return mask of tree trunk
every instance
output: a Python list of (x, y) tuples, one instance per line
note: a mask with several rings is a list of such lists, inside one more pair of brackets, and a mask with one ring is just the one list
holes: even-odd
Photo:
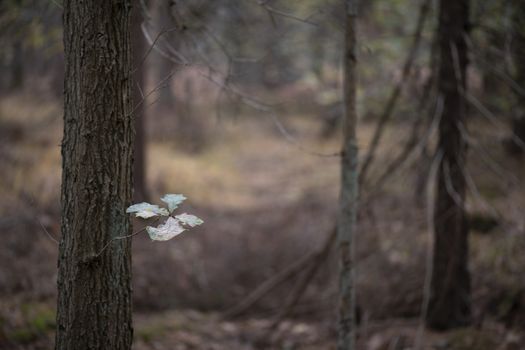
[[(173, 114), (173, 109), (175, 105), (175, 97), (172, 88), (172, 77), (168, 78), (174, 68), (174, 62), (157, 52), (153, 52), (152, 56), (154, 77), (154, 85), (164, 82), (158, 92), (158, 99), (155, 107), (158, 113), (169, 113)], [(153, 1), (152, 4), (154, 16), (154, 20), (158, 31), (168, 31), (163, 34), (157, 44), (161, 49), (166, 44), (176, 47), (176, 45), (173, 34), (173, 28), (177, 25), (170, 20), (169, 12), (171, 9), (168, 1)]]
[(466, 166), (466, 144), (461, 135), (460, 125), (464, 125), (466, 112), (466, 87), (467, 49), (465, 36), (468, 32), (468, 0), (441, 0), (440, 5), (438, 34), (440, 53), (440, 63), (438, 77), (438, 89), (444, 103), (439, 129), (438, 153), (442, 154), (439, 169), (437, 183), (437, 194), (434, 213), (434, 233), (435, 237), (430, 300), (426, 323), (429, 327), (435, 329), (447, 329), (469, 325), (471, 321), (470, 278), (468, 270), (468, 227), (465, 212), (466, 187), (464, 174)]
[(11, 75), (10, 88), (12, 91), (16, 91), (20, 90), (23, 86), (24, 80), (24, 63), (23, 61), (24, 57), (22, 45), (22, 38), (16, 38), (12, 46), (11, 68)]
[(89, 349), (126, 350), (131, 348), (132, 336), (131, 309), (131, 239), (110, 240), (130, 233), (129, 219), (125, 211), (131, 200), (133, 134), (131, 95), (129, 22), (130, 18), (130, 0), (86, 1), (65, 0), (63, 4), (65, 63), (65, 83), (64, 134), (62, 144), (63, 165), (61, 203), (62, 207), (61, 237), (58, 265), (58, 291), (56, 349), (79, 350)]
[(145, 54), (145, 43), (144, 36), (141, 29), (142, 21), (142, 12), (139, 0), (135, 0), (132, 9), (132, 18), (131, 22), (132, 28), (132, 45), (133, 79), (133, 103), (134, 113), (133, 113), (135, 133), (133, 169), (133, 181), (134, 189), (133, 196), (134, 202), (139, 202), (148, 201), (148, 193), (146, 187), (146, 154), (145, 149), (146, 145), (145, 138), (146, 135), (143, 97), (143, 93), (145, 84), (144, 67), (143, 59)]
[(355, 0), (345, 0), (346, 12), (345, 49), (343, 58), (344, 70), (344, 109), (343, 142), (341, 169), (341, 180), (340, 209), (338, 223), (338, 246), (340, 258), (339, 307), (338, 341), (337, 350), (355, 350), (355, 304), (354, 251), (353, 240), (355, 232), (357, 213), (358, 183), (358, 152), (356, 138), (357, 113), (356, 108), (356, 27), (357, 5)]
[[(516, 68), (515, 79), (518, 84), (523, 87), (525, 86), (525, 3), (521, 0), (514, 0), (513, 23), (513, 32), (514, 36), (513, 45), (513, 60)], [(517, 94), (517, 110), (514, 114), (513, 122), (512, 126), (513, 136), (509, 143), (509, 150), (511, 154), (522, 155), (525, 151), (525, 97), (518, 93)]]

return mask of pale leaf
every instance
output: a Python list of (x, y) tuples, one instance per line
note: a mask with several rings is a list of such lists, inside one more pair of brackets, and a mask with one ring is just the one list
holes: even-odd
[(138, 204), (133, 205), (127, 208), (126, 213), (135, 213), (136, 217), (140, 217), (145, 219), (161, 215), (162, 216), (168, 216), (169, 212), (164, 208), (160, 208), (159, 206), (150, 204), (150, 203), (143, 202)]
[(177, 219), (169, 217), (165, 223), (160, 225), (157, 228), (149, 226), (146, 229), (149, 235), (152, 240), (161, 241), (166, 241), (176, 236), (185, 231), (186, 230), (182, 227)]
[(181, 223), (187, 225), (191, 227), (194, 227), (203, 224), (203, 220), (199, 218), (196, 216), (185, 213), (175, 216)]
[(160, 199), (168, 205), (168, 208), (170, 213), (174, 211), (179, 205), (179, 204), (183, 202), (186, 198), (184, 195), (180, 194), (166, 194)]

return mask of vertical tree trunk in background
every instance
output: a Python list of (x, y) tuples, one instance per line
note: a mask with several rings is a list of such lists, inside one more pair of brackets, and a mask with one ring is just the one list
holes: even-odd
[(146, 145), (145, 138), (146, 134), (145, 125), (144, 104), (142, 104), (145, 78), (143, 60), (145, 53), (145, 39), (141, 30), (142, 18), (142, 10), (140, 4), (140, 0), (135, 0), (133, 4), (131, 25), (132, 27), (132, 50), (133, 84), (132, 90), (133, 92), (133, 113), (135, 133), (133, 169), (133, 184), (134, 188), (133, 197), (134, 202), (142, 202), (148, 200), (148, 193), (146, 187)]
[(103, 251), (103, 247), (113, 238), (129, 234), (129, 220), (125, 210), (131, 198), (133, 134), (131, 111), (130, 42), (129, 36), (130, 0), (84, 1), (65, 0), (63, 4), (65, 63), (65, 89), (64, 134), (62, 144), (63, 171), (61, 200), (62, 210), (61, 237), (58, 266), (58, 300), (56, 342), (56, 349), (65, 350), (103, 349), (112, 350), (130, 350), (132, 341), (131, 305), (131, 239), (114, 240)]
[(326, 52), (324, 36), (325, 35), (324, 28), (320, 26), (313, 26), (310, 28), (311, 32), (309, 34), (311, 41), (310, 40), (311, 60), (311, 70), (315, 75), (319, 82), (323, 83), (323, 68), (326, 56)]
[[(158, 99), (156, 103), (156, 108), (158, 112), (164, 113), (168, 112), (173, 113), (174, 103), (174, 95), (171, 84), (172, 78), (166, 79), (171, 73), (174, 66), (173, 62), (157, 52), (153, 52), (153, 67), (154, 85), (164, 82), (161, 89), (159, 91)], [(163, 43), (167, 43), (172, 46), (176, 46), (173, 39), (173, 28), (177, 25), (170, 20), (169, 11), (171, 11), (168, 1), (152, 1), (155, 26), (159, 32), (169, 30), (168, 32), (164, 33), (158, 43), (161, 48), (163, 47)]]
[[(525, 87), (525, 2), (522, 0), (513, 0), (513, 60), (516, 67), (515, 80), (521, 87)], [(514, 114), (513, 123), (513, 131), (515, 140), (511, 140), (509, 150), (516, 155), (524, 153), (525, 137), (525, 97), (520, 94), (517, 94), (517, 110)]]
[(12, 46), (12, 54), (10, 68), (11, 72), (10, 89), (13, 90), (19, 90), (23, 87), (24, 77), (24, 65), (23, 60), (24, 58), (22, 46), (22, 38), (16, 38)]
[(444, 103), (439, 129), (438, 150), (442, 155), (437, 182), (437, 194), (434, 215), (434, 231), (435, 237), (430, 300), (426, 323), (432, 329), (447, 329), (469, 325), (471, 321), (470, 278), (468, 270), (468, 227), (465, 211), (466, 186), (464, 173), (466, 166), (466, 143), (461, 134), (459, 126), (465, 123), (466, 107), (466, 70), (468, 61), (466, 39), (468, 32), (468, 23), (469, 9), (468, 0), (440, 0), (438, 37), (440, 52), (440, 63), (438, 75), (438, 89)]
[(356, 27), (357, 7), (356, 0), (345, 0), (346, 22), (344, 55), (343, 59), (344, 69), (344, 114), (342, 160), (341, 165), (341, 180), (340, 209), (338, 221), (338, 246), (340, 258), (339, 305), (338, 341), (337, 350), (355, 350), (355, 290), (353, 240), (355, 233), (357, 214), (358, 182), (358, 153), (356, 137), (357, 114), (356, 107)]

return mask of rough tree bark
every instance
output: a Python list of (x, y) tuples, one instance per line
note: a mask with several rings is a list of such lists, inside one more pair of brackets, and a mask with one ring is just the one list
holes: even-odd
[(343, 61), (344, 67), (344, 109), (343, 142), (341, 168), (341, 180), (340, 209), (338, 221), (338, 233), (337, 240), (340, 260), (339, 303), (338, 341), (337, 350), (350, 350), (355, 349), (355, 319), (354, 315), (355, 305), (354, 268), (353, 239), (355, 232), (357, 213), (358, 183), (358, 152), (356, 138), (357, 113), (356, 108), (356, 27), (357, 7), (356, 0), (345, 0), (346, 23), (345, 36), (345, 44)]
[[(130, 0), (84, 1), (65, 0), (63, 4), (65, 63), (65, 85), (64, 134), (62, 144), (63, 171), (61, 200), (62, 210), (61, 238), (58, 265), (58, 300), (56, 342), (56, 349), (79, 350), (89, 349), (126, 350), (131, 348), (132, 336), (131, 311), (131, 239), (111, 240), (112, 238), (128, 234), (130, 226), (125, 210), (131, 199), (133, 135), (133, 123), (131, 115), (131, 61), (129, 32), (130, 12)], [(102, 248), (109, 242), (107, 249)]]
[(460, 125), (465, 123), (466, 108), (466, 71), (468, 63), (466, 37), (468, 30), (469, 0), (440, 0), (438, 37), (440, 53), (440, 62), (438, 76), (438, 90), (443, 99), (443, 113), (440, 121), (439, 132), (438, 150), (442, 155), (437, 182), (437, 194), (434, 213), (434, 233), (435, 237), (430, 301), (426, 322), (428, 327), (435, 329), (447, 329), (464, 326), (471, 324), (470, 278), (468, 268), (468, 227), (465, 210), (466, 185), (464, 171), (466, 164), (466, 143), (461, 134)]
[(148, 194), (146, 184), (146, 144), (145, 140), (146, 132), (145, 127), (144, 105), (142, 102), (145, 83), (144, 66), (143, 60), (145, 53), (145, 41), (141, 27), (143, 18), (139, 0), (134, 0), (132, 12), (132, 18), (131, 22), (132, 30), (132, 45), (133, 79), (133, 113), (135, 133), (133, 169), (133, 188), (134, 186), (133, 198), (134, 202), (139, 202), (148, 201)]

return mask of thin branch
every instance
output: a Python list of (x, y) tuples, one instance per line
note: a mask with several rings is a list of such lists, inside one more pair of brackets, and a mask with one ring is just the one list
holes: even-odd
[(278, 286), (285, 282), (295, 274), (303, 270), (305, 266), (307, 266), (316, 255), (316, 252), (310, 252), (294, 262), (293, 264), (280, 271), (271, 278), (267, 280), (258, 287), (247, 296), (234, 306), (222, 313), (222, 318), (227, 319), (234, 318), (242, 314)]
[(323, 261), (325, 261), (328, 256), (336, 238), (336, 227), (335, 227), (323, 246), (313, 259), (309, 267), (290, 294), (288, 301), (269, 329), (273, 330), (277, 329), (280, 323), (293, 312), (293, 310), (298, 303), (311, 281), (315, 276)]
[(167, 59), (179, 65), (181, 65), (186, 66), (190, 64), (189, 60), (187, 59), (175, 50), (172, 52), (177, 59), (175, 59), (166, 52), (160, 48), (155, 43), (147, 29), (143, 24), (141, 27), (144, 35), (146, 39), (152, 48), (153, 49)]
[[(207, 74), (197, 69), (197, 73), (202, 77), (213, 83), (222, 89), (225, 89), (239, 97), (241, 102), (248, 106), (258, 111), (263, 112), (268, 114), (280, 133), (284, 136), (287, 141), (295, 146), (303, 152), (312, 155), (322, 157), (333, 157), (340, 156), (340, 152), (326, 154), (308, 150), (289, 133), (279, 120), (275, 109), (269, 105), (261, 102), (238, 89), (225, 78), (219, 81), (210, 74)], [(154, 44), (154, 41), (144, 26), (142, 26), (143, 32), (147, 40), (150, 44), (152, 48), (167, 59), (177, 64), (187, 67), (192, 66), (198, 68), (198, 65), (192, 62), (181, 54), (168, 44), (167, 47), (168, 53)], [(206, 67), (208, 70), (221, 76), (225, 76), (221, 72), (217, 70), (209, 63)], [(147, 96), (154, 92), (153, 91), (146, 95)], [(193, 46), (196, 46), (195, 41)]]
[(139, 107), (143, 105), (149, 96), (167, 86), (167, 83), (172, 76), (178, 71), (176, 69), (171, 72), (164, 78), (151, 90), (142, 98), (128, 115), (129, 116), (133, 116), (138, 109)]
[(276, 113), (274, 112), (270, 112), (271, 119), (281, 134), (285, 137), (288, 142), (296, 146), (300, 150), (304, 153), (319, 157), (328, 157), (326, 158), (335, 157), (340, 157), (342, 152), (324, 153), (318, 152), (306, 149), (303, 145), (294, 138), (288, 131), (280, 121)]
[(320, 157), (340, 157), (341, 152), (326, 153), (322, 153), (307, 149), (292, 135), (290, 133), (279, 120), (278, 115), (274, 108), (259, 101), (252, 97), (245, 94), (230, 84), (225, 85), (222, 81), (221, 83), (211, 76), (199, 72), (200, 75), (222, 88), (226, 89), (239, 97), (244, 104), (260, 112), (267, 113), (270, 117), (277, 129), (285, 139), (288, 142), (304, 153)]
[(59, 244), (59, 241), (53, 237), (45, 227), (38, 217), (36, 215), (35, 218), (38, 223), (47, 236), (53, 241), (58, 244)]
[(476, 200), (487, 210), (493, 215), (501, 219), (501, 214), (497, 211), (495, 207), (490, 204), (484, 199), (479, 190), (473, 178), (470, 173), (466, 167), (462, 167), (462, 172), (466, 180), (467, 185)]
[[(149, 225), (145, 226), (141, 229), (140, 230), (128, 235), (114, 237), (109, 240), (95, 256), (95, 257), (99, 257), (109, 246), (113, 241), (125, 239), (133, 237), (145, 231), (146, 229)], [(153, 224), (157, 223), (160, 219), (160, 217), (158, 217), (153, 221), (152, 225)]]
[(373, 188), (375, 192), (382, 187), (386, 180), (402, 166), (404, 162), (408, 161), (411, 155), (417, 155), (421, 153), (424, 147), (428, 142), (433, 132), (437, 128), (443, 112), (443, 98), (440, 96), (437, 101), (435, 112), (431, 122), (422, 138), (418, 140), (419, 133), (417, 131), (422, 119), (418, 119), (419, 123), (414, 123), (413, 129), (411, 135), (404, 148), (396, 158), (392, 160), (383, 173), (371, 188)]
[(504, 71), (500, 70), (497, 66), (489, 62), (481, 57), (481, 53), (477, 52), (473, 43), (471, 39), (466, 35), (466, 41), (469, 46), (469, 51), (474, 54), (474, 58), (481, 64), (481, 67), (487, 71), (491, 72), (502, 80), (520, 96), (525, 98), (525, 89), (508, 74)]
[[(466, 97), (467, 101), (471, 103), (481, 114), (485, 118), (496, 127), (508, 129), (502, 122), (498, 120), (496, 116), (478, 100), (472, 95), (468, 93), (463, 93), (465, 97)], [(512, 131), (511, 136), (512, 140), (521, 148), (525, 151), (525, 142), (520, 138)]]
[(473, 137), (469, 135), (466, 129), (462, 123), (458, 123), (458, 128), (462, 134), (462, 138), (480, 155), (481, 159), (489, 168), (491, 170), (503, 180), (513, 185), (518, 186), (520, 182), (518, 178), (512, 173), (499, 164), (498, 161), (493, 158), (488, 150), (477, 140)]
[(162, 30), (157, 34), (154, 40), (151, 40), (151, 39), (143, 22), (141, 25), (141, 29), (144, 34), (144, 36), (150, 43), (148, 49), (144, 55), (141, 60), (137, 65), (132, 71), (132, 75), (134, 73), (142, 66), (149, 55), (153, 50), (153, 48), (161, 38), (164, 35), (172, 31), (178, 30), (175, 28), (163, 30)]
[(48, 231), (39, 218), (37, 214), (36, 201), (34, 197), (30, 192), (29, 194), (27, 194), (29, 198), (29, 204), (32, 208), (33, 209), (31, 212), (34, 219), (37, 222), (48, 238), (57, 244), (59, 244), (59, 241)]
[(52, 3), (61, 9), (63, 9), (63, 5), (58, 2), (59, 1), (54, 0), (50, 0)]
[[(417, 161), (417, 157), (422, 154), (425, 147), (429, 142), (434, 131), (437, 129), (442, 116), (443, 110), (443, 100), (442, 96), (439, 96), (437, 102), (435, 111), (433, 116), (432, 121), (423, 137), (419, 140), (411, 150), (410, 148), (410, 154), (408, 154), (405, 161), (408, 162), (409, 167)], [(393, 168), (394, 164), (393, 162), (392, 165), (388, 168), (389, 172), (385, 171), (383, 175), (379, 179), (373, 186), (368, 186), (372, 189), (371, 192), (367, 193), (367, 198), (370, 198), (380, 191), (385, 182), (398, 168)], [(398, 167), (402, 166), (400, 163)], [(411, 156), (413, 158), (410, 160)]]
[(442, 163), (443, 169), (443, 173), (445, 180), (445, 187), (448, 193), (458, 207), (463, 207), (465, 204), (465, 202), (461, 195), (456, 191), (453, 185), (452, 180), (451, 174), (450, 165), (449, 161), (445, 158)]
[[(451, 48), (453, 59), (454, 66), (456, 77), (456, 81), (458, 81), (458, 90), (463, 97), (469, 102), (486, 118), (496, 127), (501, 127), (502, 122), (499, 121), (488, 108), (487, 108), (478, 100), (471, 94), (462, 87), (459, 83), (462, 78), (459, 69), (459, 56), (458, 51), (456, 46), (451, 44)], [(525, 142), (520, 138), (512, 131), (512, 139), (521, 149), (525, 151)]]
[(317, 26), (316, 22), (311, 22), (308, 17), (306, 18), (301, 18), (289, 13), (280, 10), (273, 7), (269, 5), (267, 0), (253, 0), (256, 2), (261, 6), (270, 14), (270, 18), (274, 18), (271, 15), (274, 14), (279, 16), (297, 21), (303, 23), (315, 26)]

